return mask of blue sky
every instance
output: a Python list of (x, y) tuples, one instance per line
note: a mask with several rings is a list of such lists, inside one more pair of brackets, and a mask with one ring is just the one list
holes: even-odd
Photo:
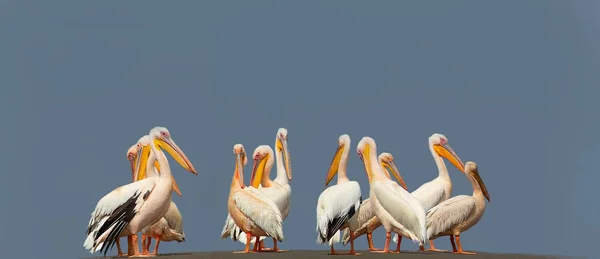
[[(284, 225), (284, 249), (326, 249), (316, 244), (315, 208), (339, 135), (346, 133), (352, 138), (348, 177), (360, 182), (364, 196), (368, 198), (368, 182), (354, 149), (363, 135), (375, 138), (380, 152), (392, 152), (410, 191), (438, 175), (427, 146), (427, 137), (436, 132), (444, 134), (463, 161), (476, 161), (492, 199), (480, 224), (460, 236), (466, 250), (497, 252), (591, 255), (597, 225), (598, 206), (587, 206), (598, 178), (595, 160), (600, 153), (594, 133), (598, 131), (599, 35), (598, 3), (591, 1), (380, 1), (208, 1), (186, 2), (58, 2), (0, 1), (0, 66), (2, 87), (0, 115), (4, 122), (0, 163), (3, 167), (0, 247), (7, 256), (59, 258), (89, 256), (82, 246), (89, 217), (97, 201), (111, 190), (131, 180), (125, 150), (154, 126), (165, 126), (199, 171), (195, 177), (178, 166), (171, 166), (184, 196), (173, 198), (183, 215), (186, 243), (161, 243), (161, 252), (241, 249), (241, 244), (218, 238), (227, 213), (226, 202), (234, 166), (232, 146), (241, 142), (250, 153), (260, 144), (273, 145), (277, 128), (287, 127), (294, 175), (292, 209)], [(450, 167), (454, 195), (471, 193), (470, 183), (454, 168)], [(375, 233), (376, 246), (383, 246), (383, 230)], [(435, 244), (448, 249), (446, 237)], [(402, 249), (417, 249), (416, 245), (405, 242)], [(366, 249), (366, 239), (359, 240), (358, 249)]]

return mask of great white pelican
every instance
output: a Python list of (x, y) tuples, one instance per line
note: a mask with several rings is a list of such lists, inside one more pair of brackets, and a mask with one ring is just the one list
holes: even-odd
[[(141, 256), (138, 249), (137, 233), (147, 226), (153, 224), (162, 218), (168, 209), (173, 187), (173, 178), (165, 155), (160, 149), (164, 149), (172, 155), (178, 163), (192, 173), (197, 175), (195, 168), (180, 148), (176, 145), (167, 129), (163, 127), (155, 127), (150, 132), (151, 148), (162, 170), (159, 174), (120, 187), (105, 195), (97, 204), (95, 209), (92, 213), (86, 232), (87, 236), (83, 246), (92, 253), (104, 250), (104, 256), (115, 243), (119, 237), (133, 235), (133, 242), (127, 245), (133, 248), (134, 257)], [(147, 168), (153, 166), (155, 161), (148, 159), (146, 163), (140, 163), (136, 169), (144, 177)], [(144, 157), (138, 154), (138, 160)]]
[[(443, 160), (444, 157), (453, 164), (460, 172), (464, 172), (464, 165), (458, 156), (449, 145), (447, 137), (438, 133), (434, 133), (429, 138), (429, 148), (438, 169), (438, 177), (422, 185), (411, 193), (423, 206), (424, 210), (427, 211), (433, 207), (451, 197), (452, 187), (452, 183), (446, 166)], [(436, 249), (434, 244), (430, 239), (430, 251), (445, 251), (443, 250)], [(400, 246), (401, 238), (396, 235), (393, 240)], [(419, 250), (424, 251), (424, 246), (421, 245)]]
[(431, 209), (427, 213), (427, 234), (430, 239), (434, 239), (443, 236), (450, 236), (450, 240), (455, 254), (476, 254), (472, 252), (463, 251), (460, 239), (460, 234), (466, 231), (479, 222), (483, 215), (486, 207), (486, 199), (490, 202), (490, 197), (486, 187), (478, 172), (478, 167), (476, 163), (470, 161), (465, 164), (465, 174), (471, 183), (473, 190), (472, 196), (464, 195), (455, 196), (439, 204)]
[[(270, 179), (270, 174), (273, 164), (273, 151), (267, 144), (256, 148), (254, 154), (254, 158), (258, 154), (262, 162), (266, 162), (263, 166), (257, 167), (256, 176), (254, 170), (252, 174), (251, 186), (262, 191), (276, 203), (282, 215), (282, 219), (285, 220), (289, 214), (291, 201), (291, 187), (289, 183), (292, 179), (291, 162), (287, 143), (288, 135), (287, 129), (283, 128), (279, 128), (276, 135), (275, 144), (276, 150), (275, 155), (275, 159), (277, 167), (276, 178), (273, 180)], [(231, 237), (231, 239), (245, 244), (245, 233), (241, 231), (233, 222), (229, 214), (221, 234), (221, 238)], [(261, 235), (259, 245), (260, 251), (277, 251), (282, 252), (286, 250), (278, 250), (277, 243), (273, 238), (274, 245), (273, 249), (265, 248), (262, 240), (266, 237)], [(250, 241), (254, 243), (255, 238)], [(244, 161), (244, 167), (247, 161)]]
[(369, 137), (363, 137), (359, 143), (357, 149), (358, 155), (363, 162), (370, 186), (370, 198), (371, 208), (384, 227), (386, 232), (386, 239), (384, 249), (376, 252), (388, 253), (391, 239), (391, 232), (397, 233), (403, 236), (407, 236), (412, 240), (421, 244), (428, 242), (426, 231), (426, 215), (422, 205), (414, 197), (398, 184), (385, 176), (381, 167), (377, 160), (377, 151), (375, 141)]
[[(282, 218), (278, 207), (272, 200), (256, 188), (249, 186), (244, 186), (243, 177), (242, 155), (243, 147), (241, 144), (236, 144), (233, 149), (236, 159), (236, 166), (230, 188), (230, 194), (228, 200), (228, 211), (235, 224), (246, 234), (246, 246), (243, 253), (250, 252), (251, 237), (269, 236), (275, 238), (280, 242), (284, 239), (282, 227)], [(253, 251), (258, 251), (258, 242), (257, 240)]]
[[(357, 221), (359, 226), (354, 233), (354, 239), (355, 239), (367, 233), (368, 249), (370, 251), (377, 251), (382, 249), (374, 248), (372, 240), (372, 232), (379, 227), (381, 223), (374, 213), (370, 204), (370, 199), (366, 198), (362, 203), (357, 217)], [(384, 152), (379, 155), (378, 160), (381, 166), (385, 169), (383, 172), (388, 179), (392, 179), (389, 173), (390, 171), (403, 188), (407, 191), (407, 187), (396, 166), (392, 154)], [(343, 245), (346, 245), (350, 240), (350, 231), (344, 231), (343, 238)], [(399, 251), (399, 247), (398, 249), (395, 251)]]
[(317, 220), (316, 230), (318, 234), (317, 239), (317, 244), (329, 244), (331, 248), (331, 254), (337, 254), (334, 249), (334, 245), (330, 241), (334, 235), (339, 235), (339, 231), (348, 228), (351, 236), (351, 248), (349, 254), (353, 255), (358, 254), (354, 250), (354, 242), (353, 240), (354, 232), (358, 226), (356, 220), (356, 216), (361, 207), (362, 197), (359, 183), (348, 179), (346, 170), (349, 151), (350, 151), (350, 139), (349, 135), (345, 134), (339, 137), (337, 150), (329, 168), (325, 183), (326, 187), (337, 173), (337, 184), (325, 189), (319, 196), (316, 210)]

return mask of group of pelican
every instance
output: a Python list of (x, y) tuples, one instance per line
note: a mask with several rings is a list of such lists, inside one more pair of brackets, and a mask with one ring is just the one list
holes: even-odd
[[(181, 197), (181, 193), (171, 172), (166, 155), (162, 151), (166, 150), (185, 170), (197, 175), (196, 170), (185, 154), (177, 145), (171, 137), (170, 131), (163, 127), (154, 127), (149, 134), (142, 137), (127, 152), (127, 158), (131, 165), (133, 182), (119, 187), (110, 192), (99, 200), (91, 216), (86, 232), (86, 237), (83, 247), (93, 253), (101, 250), (104, 254), (116, 244), (119, 256), (124, 256), (118, 238), (127, 237), (128, 243), (128, 250), (127, 255), (131, 257), (143, 257), (155, 255), (158, 250), (158, 246), (161, 241), (174, 241), (181, 242), (185, 240), (181, 215), (176, 205), (171, 199), (172, 189)], [(138, 248), (138, 232), (142, 232), (142, 253)], [(153, 253), (148, 252), (152, 238), (156, 239)]]
[[(334, 248), (336, 242), (350, 243), (349, 254), (358, 255), (354, 248), (354, 239), (366, 234), (370, 252), (399, 252), (402, 238), (407, 238), (418, 244), (421, 251), (429, 243), (429, 251), (442, 251), (435, 248), (433, 240), (443, 236), (449, 236), (455, 254), (473, 254), (463, 250), (459, 236), (479, 222), (485, 210), (486, 204), (485, 199), (490, 200), (487, 189), (478, 172), (477, 164), (470, 161), (464, 164), (450, 146), (445, 135), (435, 133), (429, 137), (429, 148), (438, 169), (438, 176), (410, 193), (390, 153), (378, 154), (375, 139), (364, 136), (357, 145), (357, 153), (363, 164), (369, 183), (369, 198), (363, 200), (360, 184), (348, 178), (347, 167), (351, 143), (350, 136), (346, 134), (339, 136), (337, 149), (327, 173), (325, 184), (326, 188), (320, 195), (317, 202), (316, 219), (317, 243), (331, 246), (331, 254), (337, 254)], [(92, 253), (99, 251), (105, 254), (116, 244), (119, 256), (142, 257), (156, 255), (160, 241), (185, 241), (182, 218), (177, 206), (171, 199), (172, 191), (181, 196), (179, 188), (171, 172), (164, 150), (168, 153), (186, 170), (197, 175), (195, 168), (164, 127), (155, 127), (127, 150), (127, 158), (131, 164), (132, 182), (114, 189), (99, 200), (88, 224), (84, 247)], [(292, 176), (287, 129), (279, 127), (275, 140), (275, 150), (268, 145), (259, 145), (253, 152), (253, 165), (249, 186), (244, 181), (244, 167), (249, 162), (243, 144), (234, 144), (233, 149), (235, 164), (227, 205), (228, 213), (221, 235), (222, 239), (228, 238), (246, 245), (242, 253), (271, 251), (279, 253), (278, 242), (284, 241), (283, 222), (289, 214), (291, 205), (291, 182)], [(452, 184), (444, 158), (462, 172), (472, 184), (473, 196), (461, 195), (451, 197)], [(383, 249), (374, 248), (371, 232), (383, 225), (386, 233), (386, 240)], [(127, 237), (128, 243), (127, 255), (122, 252), (119, 241), (120, 237)], [(265, 248), (264, 241), (269, 236), (273, 241), (273, 248)], [(390, 251), (392, 232), (396, 234), (392, 240), (398, 245), (395, 251)], [(138, 232), (142, 232), (142, 252), (138, 250)], [(154, 251), (150, 254), (149, 249), (152, 237), (156, 240)], [(269, 173), (276, 163), (276, 177), (272, 180)], [(337, 184), (327, 187), (336, 175)], [(392, 174), (397, 181), (392, 180)]]
[[(246, 153), (243, 144), (234, 144), (233, 151), (235, 158), (235, 169), (230, 188), (230, 192), (228, 200), (228, 215), (221, 234), (222, 239), (229, 237), (233, 240), (245, 244), (244, 254), (250, 252), (250, 244), (254, 243), (253, 252), (271, 251), (280, 252), (276, 242), (282, 242), (284, 238), (282, 224), (289, 214), (291, 202), (291, 187), (288, 183), (292, 180), (291, 162), (287, 143), (288, 133), (285, 128), (280, 128), (277, 133), (275, 141), (275, 155), (270, 145), (261, 145), (254, 150), (253, 157), (254, 163), (249, 186), (245, 186), (243, 168), (247, 163)], [(274, 244), (273, 249), (265, 248), (262, 240), (267, 237), (272, 237)], [(277, 164), (277, 170), (275, 179), (271, 180), (269, 176), (275, 160)]]
[[(429, 148), (438, 169), (438, 177), (422, 185), (410, 194), (389, 152), (378, 155), (375, 140), (370, 137), (363, 137), (356, 148), (368, 178), (370, 189), (368, 199), (363, 200), (359, 183), (348, 179), (346, 168), (350, 146), (350, 137), (346, 133), (338, 138), (338, 147), (326, 177), (325, 187), (337, 173), (337, 184), (325, 189), (318, 198), (317, 207), (317, 243), (331, 245), (331, 254), (337, 254), (332, 244), (342, 241), (344, 245), (351, 243), (349, 254), (357, 255), (354, 249), (354, 239), (366, 233), (370, 251), (383, 253), (394, 252), (399, 253), (402, 236), (419, 244), (420, 250), (424, 252), (424, 245), (429, 244), (429, 251), (444, 251), (435, 248), (433, 240), (442, 236), (449, 236), (454, 254), (475, 254), (463, 250), (460, 240), (460, 234), (466, 231), (479, 222), (485, 210), (486, 204), (485, 199), (490, 200), (487, 189), (478, 172), (477, 164), (470, 161), (464, 164), (450, 146), (447, 139), (444, 135), (436, 133), (429, 137)], [(462, 195), (451, 197), (452, 184), (443, 157), (449, 161), (465, 175), (472, 185), (473, 191), (472, 196)], [(372, 240), (372, 232), (383, 224), (387, 236), (383, 250), (374, 248)], [(397, 233), (393, 240), (398, 244), (395, 252), (389, 249), (392, 232)], [(391, 179), (390, 172), (398, 180), (399, 184)], [(340, 231), (345, 231), (341, 239)]]

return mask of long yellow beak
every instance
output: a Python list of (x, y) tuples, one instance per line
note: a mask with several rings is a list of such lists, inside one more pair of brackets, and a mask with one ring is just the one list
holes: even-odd
[(445, 158), (449, 161), (458, 169), (462, 172), (464, 173), (465, 169), (464, 164), (457, 155), (448, 144), (444, 144), (446, 145), (434, 145), (434, 150), (441, 156)]
[(259, 159), (254, 161), (254, 163), (251, 178), (251, 184), (254, 188), (258, 188), (264, 175), (266, 164), (270, 155), (268, 152), (265, 156)]
[[(136, 181), (141, 180), (147, 178), (147, 161), (149, 158), (151, 150), (151, 146), (147, 145), (141, 148), (136, 160), (137, 160), (136, 166), (137, 172), (133, 175), (136, 175)], [(182, 197), (182, 195), (174, 177), (172, 176), (171, 175), (173, 182), (173, 187), (172, 187), (176, 194)], [(154, 167), (160, 172), (161, 169), (159, 164), (158, 161), (154, 161)]]
[[(382, 161), (382, 167), (393, 174), (396, 179), (405, 190), (407, 190), (407, 187), (396, 166), (394, 162), (388, 163), (386, 161)], [(388, 177), (389, 178), (390, 178), (389, 174)]]
[(289, 154), (288, 146), (287, 145), (287, 140), (282, 140), (278, 138), (277, 141), (277, 150), (282, 152), (283, 154), (284, 163), (286, 171), (289, 181), (293, 180), (292, 179), (291, 162)]
[(188, 171), (196, 175), (198, 175), (193, 165), (182, 150), (177, 146), (175, 142), (171, 139), (156, 138), (154, 142), (156, 146), (161, 148), (168, 152), (180, 165)]
[(342, 145), (338, 147), (330, 165), (327, 176), (326, 177), (325, 186), (329, 186), (328, 185), (335, 176), (337, 173), (339, 168), (339, 164), (344, 150), (344, 146)]
[(480, 187), (482, 191), (483, 194), (489, 202), (491, 202), (489, 193), (488, 192), (487, 188), (484, 183), (478, 172), (478, 169), (476, 168), (470, 172), (472, 176), (473, 176)]
[(371, 158), (370, 149), (371, 148), (369, 144), (366, 144), (363, 151), (361, 159), (363, 160), (363, 163), (365, 167), (365, 171), (369, 181), (371, 183), (373, 179), (373, 171), (370, 158)]
[(147, 164), (150, 154), (151, 150), (149, 145), (146, 145), (141, 147), (136, 158), (135, 169), (136, 173), (134, 174), (136, 177), (135, 181), (138, 181), (146, 178), (147, 176)]

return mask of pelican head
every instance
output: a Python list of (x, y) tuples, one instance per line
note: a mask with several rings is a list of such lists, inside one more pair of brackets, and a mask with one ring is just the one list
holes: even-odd
[(287, 129), (283, 128), (279, 128), (277, 133), (276, 142), (276, 148), (277, 152), (282, 152), (286, 171), (288, 178), (289, 181), (293, 180), (292, 179), (291, 162), (288, 148), (287, 143), (288, 134)]
[[(139, 149), (135, 165), (135, 168), (142, 168), (142, 170), (134, 170), (137, 171), (134, 175), (135, 179), (134, 181), (138, 181), (143, 179), (147, 177), (146, 170), (146, 163), (149, 158), (151, 154), (150, 139), (149, 135), (144, 135), (139, 139), (137, 144), (135, 144), (139, 146)], [(173, 176), (172, 175), (173, 183), (173, 189), (177, 194), (178, 196), (182, 197), (181, 192)], [(157, 171), (160, 172), (160, 165), (156, 159), (154, 162), (154, 166)]]
[[(273, 161), (273, 152), (272, 148), (268, 145), (261, 145), (256, 148), (253, 155), (254, 163), (252, 172), (251, 177), (251, 184), (254, 188), (258, 188), (261, 183), (262, 178), (265, 177), (265, 172), (267, 169), (267, 165), (269, 165), (269, 170), (272, 165)], [(268, 186), (263, 186), (266, 187)]]
[(338, 172), (339, 167), (341, 159), (344, 153), (344, 151), (348, 152), (349, 151), (345, 151), (349, 149), (351, 142), (350, 138), (348, 134), (342, 134), (338, 139), (338, 147), (330, 165), (326, 179), (325, 185), (326, 187), (335, 176)]
[(131, 168), (132, 172), (132, 181), (136, 181), (136, 173), (135, 171), (138, 153), (142, 147), (139, 143), (136, 143), (129, 148), (127, 152), (127, 159), (130, 163)]
[(233, 148), (233, 152), (235, 156), (236, 160), (236, 171), (239, 175), (240, 182), (240, 186), (243, 188), (244, 187), (243, 178), (243, 166), (245, 166), (247, 162), (246, 153), (243, 145), (241, 144), (235, 144)]
[(182, 151), (171, 137), (171, 135), (167, 128), (163, 127), (154, 127), (150, 132), (150, 137), (153, 141), (156, 148), (161, 148), (165, 150), (183, 167), (188, 171), (196, 175), (198, 174), (196, 170), (183, 151)]
[(474, 178), (479, 186), (483, 194), (488, 201), (491, 202), (489, 193), (478, 172), (478, 167), (476, 163), (471, 161), (468, 161), (465, 165), (465, 173), (468, 174)]
[(383, 171), (385, 172), (387, 178), (391, 179), (390, 175), (389, 175), (388, 171), (392, 173), (396, 179), (405, 190), (407, 190), (407, 189), (406, 185), (397, 168), (394, 162), (394, 159), (391, 153), (384, 152), (379, 155), (379, 160), (381, 164), (382, 168), (387, 169)]
[(449, 161), (458, 169), (462, 172), (465, 172), (464, 164), (450, 146), (446, 137), (443, 134), (435, 133), (429, 137), (429, 144), (438, 155), (445, 158)]
[(358, 156), (362, 160), (365, 167), (365, 171), (370, 182), (372, 182), (375, 175), (373, 169), (371, 162), (371, 158), (376, 156), (376, 145), (375, 141), (371, 137), (365, 136), (361, 140), (358, 144), (357, 149)]

